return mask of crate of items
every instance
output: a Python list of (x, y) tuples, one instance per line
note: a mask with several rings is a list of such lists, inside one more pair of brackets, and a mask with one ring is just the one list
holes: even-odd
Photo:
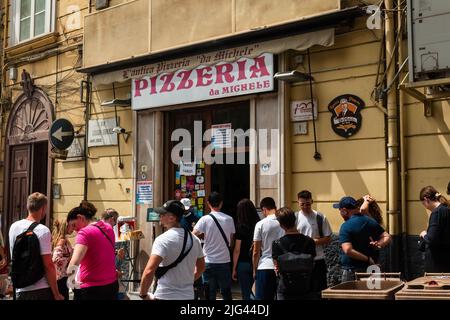
[(327, 299), (346, 299), (351, 300), (355, 299), (362, 300), (394, 300), (394, 294), (404, 286), (404, 282), (400, 278), (400, 273), (356, 273), (356, 281), (348, 281), (326, 289), (322, 291), (322, 298)]
[(395, 300), (450, 300), (450, 273), (425, 273), (425, 275), (406, 283), (405, 287), (401, 290), (395, 294)]

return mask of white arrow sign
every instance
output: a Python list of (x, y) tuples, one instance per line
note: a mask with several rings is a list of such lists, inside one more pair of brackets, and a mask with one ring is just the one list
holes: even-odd
[(62, 127), (59, 128), (59, 129), (55, 131), (52, 135), (54, 137), (62, 142), (63, 141), (62, 137), (67, 136), (72, 136), (72, 132), (64, 132), (62, 131)]

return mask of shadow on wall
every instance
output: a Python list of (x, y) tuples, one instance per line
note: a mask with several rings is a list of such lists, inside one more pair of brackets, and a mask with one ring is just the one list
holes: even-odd
[[(448, 102), (441, 102), (441, 108), (434, 108), (433, 113), (433, 118), (435, 121), (439, 130), (438, 132), (444, 133), (450, 131), (449, 127), (445, 121), (444, 111), (444, 107), (445, 108), (449, 110), (446, 112), (450, 111), (450, 103)], [(443, 137), (446, 141), (447, 142), (447, 146), (450, 146), (450, 135), (443, 135)]]
[[(348, 179), (348, 174), (346, 173), (336, 172), (336, 175), (345, 193), (341, 196), (351, 196), (357, 199), (365, 195), (370, 193), (366, 183), (363, 179), (360, 172), (353, 172), (351, 176), (351, 180)], [(354, 194), (354, 190), (358, 190), (358, 194)]]

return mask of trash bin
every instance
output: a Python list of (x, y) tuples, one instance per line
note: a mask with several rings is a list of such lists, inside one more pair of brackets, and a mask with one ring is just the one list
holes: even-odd
[(400, 280), (400, 273), (356, 273), (356, 280), (343, 283), (329, 288), (322, 291), (322, 298), (327, 299), (347, 299), (370, 300), (394, 300), (394, 294), (404, 286), (404, 282)]
[(450, 273), (425, 273), (425, 275), (406, 283), (405, 287), (401, 290), (394, 295), (396, 300), (450, 300)]

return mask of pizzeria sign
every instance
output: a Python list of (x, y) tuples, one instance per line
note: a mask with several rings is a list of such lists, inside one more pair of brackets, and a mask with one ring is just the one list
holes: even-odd
[(189, 70), (181, 70), (171, 73), (165, 73), (149, 77), (144, 77), (132, 80), (132, 106), (133, 110), (137, 110), (213, 99), (270, 91), (274, 90), (274, 83), (273, 76), (274, 72), (273, 63), (273, 54), (266, 53), (254, 58), (242, 58), (234, 62), (224, 62), (211, 66), (201, 66), (195, 69)]

